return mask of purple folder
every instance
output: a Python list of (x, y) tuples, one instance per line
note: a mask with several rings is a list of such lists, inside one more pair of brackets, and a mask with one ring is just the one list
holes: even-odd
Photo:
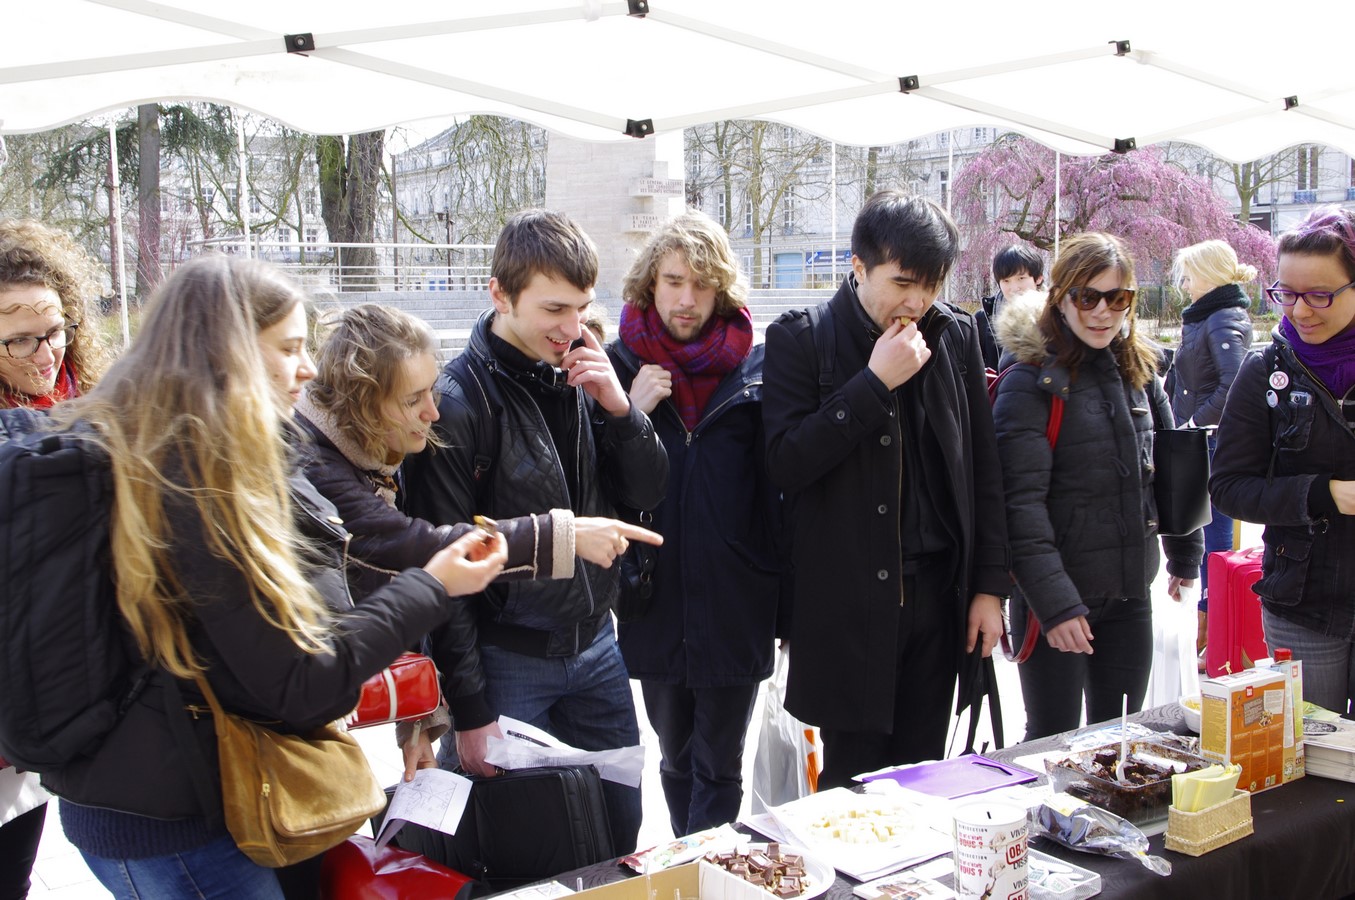
[(1036, 780), (1039, 776), (1018, 767), (1005, 764), (977, 754), (969, 754), (959, 757), (880, 772), (863, 777), (862, 781), (892, 780), (909, 789), (941, 798), (954, 799)]

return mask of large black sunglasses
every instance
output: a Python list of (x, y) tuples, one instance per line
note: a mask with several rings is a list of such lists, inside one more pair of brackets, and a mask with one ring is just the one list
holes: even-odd
[(1083, 286), (1069, 288), (1066, 295), (1078, 309), (1085, 311), (1092, 311), (1104, 300), (1111, 311), (1124, 311), (1132, 305), (1136, 293), (1135, 289), (1121, 288), (1103, 292), (1090, 287)]

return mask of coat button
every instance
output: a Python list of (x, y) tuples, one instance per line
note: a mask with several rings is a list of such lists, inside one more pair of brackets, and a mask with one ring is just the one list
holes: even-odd
[(344, 520), (337, 516), (332, 515), (326, 517), (327, 521), (333, 524), (338, 525), (342, 525)]
[(887, 435), (883, 435), (880, 439), (880, 444), (883, 446), (887, 446), (891, 445), (892, 441), (891, 436)]
[(1046, 384), (1051, 384), (1053, 379), (1049, 376), (1045, 376), (1043, 379), (1043, 383)]
[(882, 581), (888, 580), (889, 575), (888, 571), (883, 569), (877, 572), (877, 578)]
[(838, 410), (836, 413), (836, 418), (840, 421), (845, 420), (846, 414), (844, 410)]
[(882, 515), (886, 514), (888, 510), (888, 506), (884, 504), (880, 504), (877, 508), (877, 512)]

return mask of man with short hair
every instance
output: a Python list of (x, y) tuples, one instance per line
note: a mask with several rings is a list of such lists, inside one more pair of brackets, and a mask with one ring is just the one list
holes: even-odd
[(760, 683), (770, 674), (781, 583), (778, 551), (779, 494), (766, 477), (761, 399), (763, 347), (753, 345), (752, 319), (745, 305), (747, 290), (723, 227), (695, 210), (673, 219), (650, 238), (625, 279), (619, 337), (607, 349), (633, 401), (649, 414), (668, 453), (670, 469), (667, 497), (655, 512), (654, 529), (665, 535), (653, 575), (650, 603), (643, 615), (620, 626), (620, 646), (632, 678), (640, 680), (648, 717), (657, 734), (662, 755), (660, 771), (674, 835), (684, 835), (737, 819), (741, 802), (743, 745)]
[(995, 372), (1000, 370), (1001, 351), (993, 324), (1005, 300), (1033, 290), (1043, 290), (1045, 264), (1043, 256), (1030, 245), (1013, 244), (998, 252), (992, 262), (993, 279), (998, 282), (998, 290), (994, 295), (982, 298), (981, 307), (975, 314), (981, 348), (985, 366)]
[(767, 331), (764, 403), (770, 477), (785, 491), (791, 512), (794, 583), (786, 707), (798, 718), (821, 727), (824, 757), (820, 788), (847, 785), (853, 775), (890, 765), (942, 758), (960, 661), (989, 655), (1002, 630), (1000, 599), (1010, 585), (1001, 469), (974, 322), (968, 314), (936, 299), (958, 253), (958, 230), (943, 209), (926, 200), (887, 190), (871, 197), (856, 219), (852, 236), (852, 269), (835, 296), (816, 310), (787, 313)]
[[(599, 263), (592, 241), (568, 217), (539, 209), (513, 215), (501, 232), (492, 261), (490, 292), (493, 307), (478, 320), (464, 352), (446, 364), (436, 386), (441, 395), (436, 445), (405, 462), (407, 513), (440, 524), (467, 522), (475, 515), (502, 518), (569, 509), (582, 516), (614, 516), (616, 505), (652, 510), (664, 497), (667, 459), (647, 417), (625, 394), (599, 341), (582, 323), (589, 313)], [(583, 750), (603, 750), (638, 744), (639, 734), (628, 677), (615, 640), (612, 611), (617, 589), (617, 567), (601, 568), (579, 559), (571, 579), (498, 582), (479, 595), (456, 603), (457, 614), (431, 637), (431, 653), (440, 666), (455, 727), (455, 753), (462, 767), (474, 774), (493, 775), (495, 769), (484, 762), (487, 737), (498, 735), (498, 713), (530, 723)], [(615, 852), (628, 853), (635, 847), (641, 816), (639, 789), (604, 781)]]

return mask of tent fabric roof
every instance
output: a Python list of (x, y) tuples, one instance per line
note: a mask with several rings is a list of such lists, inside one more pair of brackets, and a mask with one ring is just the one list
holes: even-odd
[[(661, 133), (728, 118), (758, 118), (785, 123), (846, 144), (878, 146), (953, 128), (988, 126), (1017, 130), (1068, 154), (1101, 153), (1131, 139), (1139, 146), (1169, 140), (1196, 143), (1234, 162), (1250, 160), (1299, 143), (1323, 142), (1355, 156), (1355, 81), (1344, 44), (1352, 16), (1343, 2), (1316, 0), (1291, 11), (1272, 6), (1264, 16), (1211, 4), (1150, 0), (1121, 4), (1061, 0), (900, 3), (895, 0), (458, 0), (234, 0), (41, 0), (9, 11), (0, 38), (0, 133), (38, 132), (103, 111), (154, 100), (209, 100), (246, 108), (314, 133), (349, 133), (455, 115), (494, 112), (586, 140), (630, 140), (626, 132)], [(311, 35), (315, 49), (289, 54), (285, 35)]]

